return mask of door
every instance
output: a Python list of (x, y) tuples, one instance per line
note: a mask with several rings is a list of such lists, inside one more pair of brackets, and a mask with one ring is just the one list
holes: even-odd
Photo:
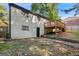
[(39, 37), (40, 37), (40, 29), (41, 28), (37, 27), (36, 32), (36, 36)]

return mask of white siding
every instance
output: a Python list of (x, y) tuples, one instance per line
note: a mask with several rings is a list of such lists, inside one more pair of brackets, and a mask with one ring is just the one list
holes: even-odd
[[(31, 14), (30, 13), (28, 18), (22, 15), (21, 13), (22, 11), (21, 10), (17, 10), (15, 14), (13, 11), (14, 10), (11, 6), (11, 38), (13, 39), (26, 38), (32, 37), (36, 37), (36, 28), (39, 27), (40, 27), (40, 35), (43, 35), (44, 33), (44, 22), (42, 22), (43, 18), (40, 19), (40, 25), (39, 22), (37, 19), (38, 19), (37, 16)], [(22, 30), (22, 25), (24, 25), (29, 26), (29, 30)], [(35, 22), (34, 23), (34, 21), (35, 21)]]
[(79, 26), (66, 26), (66, 29), (69, 30), (79, 30)]

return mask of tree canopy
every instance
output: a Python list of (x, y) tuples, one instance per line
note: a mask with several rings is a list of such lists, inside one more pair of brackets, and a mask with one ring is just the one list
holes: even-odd
[(5, 15), (7, 14), (6, 10), (4, 6), (0, 5), (0, 20), (5, 20)]
[(57, 5), (56, 3), (33, 3), (32, 6), (31, 10), (34, 12), (47, 17), (52, 21), (59, 20), (58, 12)]

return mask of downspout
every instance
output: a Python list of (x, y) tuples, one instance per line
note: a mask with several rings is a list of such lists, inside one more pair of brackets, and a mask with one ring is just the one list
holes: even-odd
[(11, 40), (11, 6), (9, 2), (8, 6), (9, 4), (9, 31), (10, 37), (9, 37)]

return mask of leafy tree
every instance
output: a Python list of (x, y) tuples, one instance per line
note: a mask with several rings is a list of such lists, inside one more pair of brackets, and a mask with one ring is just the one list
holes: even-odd
[(58, 12), (57, 8), (57, 4), (55, 3), (51, 4), (53, 3), (49, 4), (48, 3), (49, 9), (49, 14), (48, 16), (51, 20), (56, 21), (54, 20), (59, 20)]
[(57, 4), (55, 3), (36, 3), (38, 4), (34, 3), (33, 2), (31, 10), (34, 12), (38, 13), (39, 14), (47, 17), (52, 21), (59, 20), (58, 13)]
[(66, 13), (68, 13), (72, 11), (76, 11), (75, 12), (74, 16), (79, 15), (79, 3), (77, 3), (73, 5), (74, 6), (70, 8), (65, 10), (61, 10), (64, 11)]
[[(32, 11), (37, 13), (41, 15), (47, 16), (48, 14), (48, 8), (47, 4), (43, 3), (36, 3), (38, 4), (34, 3), (32, 5), (32, 10), (31, 8)], [(47, 11), (47, 12), (46, 13), (46, 11)]]
[(4, 6), (0, 5), (0, 20), (5, 20), (5, 16), (7, 15), (6, 8), (5, 10)]

